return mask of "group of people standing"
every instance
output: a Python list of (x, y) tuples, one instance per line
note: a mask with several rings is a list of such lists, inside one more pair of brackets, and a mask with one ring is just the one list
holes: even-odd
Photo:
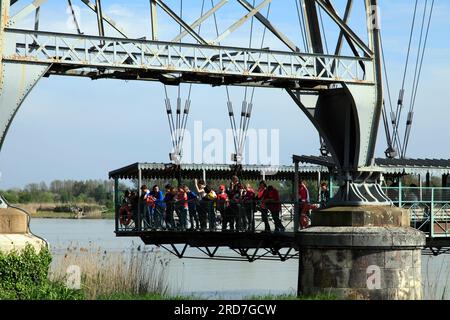
[(221, 185), (215, 190), (203, 180), (195, 180), (195, 191), (190, 189), (186, 184), (176, 187), (165, 185), (165, 194), (161, 190), (157, 184), (150, 190), (145, 184), (141, 188), (141, 198), (131, 191), (126, 191), (121, 205), (131, 207), (132, 217), (137, 227), (138, 223), (138, 207), (141, 206), (141, 225), (144, 229), (159, 230), (176, 230), (183, 231), (188, 230), (215, 231), (219, 228), (223, 231), (255, 231), (255, 213), (260, 210), (265, 232), (270, 232), (269, 215), (271, 215), (275, 226), (274, 231), (281, 232), (285, 230), (280, 217), (282, 207), (278, 190), (273, 186), (267, 185), (265, 181), (261, 181), (256, 192), (250, 184), (242, 184), (237, 176), (233, 176), (228, 187)]
[[(149, 230), (174, 230), (183, 231), (187, 230), (214, 231), (218, 229), (225, 231), (235, 231), (250, 232), (255, 231), (255, 215), (259, 210), (265, 232), (271, 232), (271, 226), (268, 216), (272, 217), (275, 232), (282, 232), (286, 230), (281, 221), (282, 207), (279, 191), (273, 185), (267, 185), (265, 181), (261, 181), (256, 192), (250, 184), (242, 184), (237, 176), (233, 176), (228, 186), (221, 185), (215, 190), (203, 180), (195, 180), (195, 190), (191, 190), (186, 184), (175, 187), (169, 184), (165, 186), (165, 192), (161, 191), (158, 185), (154, 185), (151, 190), (145, 185), (141, 186), (141, 199), (135, 192), (126, 191), (122, 203), (122, 208), (129, 208), (125, 211), (131, 214), (125, 225), (133, 220), (136, 228)], [(322, 183), (319, 193), (319, 206), (310, 203), (310, 196), (305, 180), (299, 183), (298, 196), (300, 207), (300, 218), (301, 228), (309, 227), (310, 222), (309, 213), (312, 209), (320, 207), (325, 208), (331, 196), (326, 183)], [(139, 220), (138, 212), (142, 212)]]

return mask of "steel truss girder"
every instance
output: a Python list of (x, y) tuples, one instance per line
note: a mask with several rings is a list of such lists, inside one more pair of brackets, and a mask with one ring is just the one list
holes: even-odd
[[(181, 250), (171, 243), (170, 247), (161, 244), (160, 247), (180, 259), (196, 259), (201, 260), (206, 259), (213, 260), (228, 261), (249, 262), (251, 263), (259, 260), (264, 261), (279, 261), (284, 262), (293, 259), (299, 259), (299, 252), (295, 249), (291, 247), (286, 249), (288, 250), (284, 253), (280, 252), (281, 248), (265, 248), (261, 247), (253, 248), (231, 248), (231, 251), (236, 253), (236, 256), (230, 255), (221, 255), (217, 254), (218, 250), (221, 247), (216, 245), (212, 251), (209, 246), (204, 248), (193, 246), (189, 246), (189, 244), (183, 244)], [(188, 247), (195, 248), (201, 253), (206, 256), (187, 256), (186, 253)]]
[(437, 247), (429, 246), (424, 249), (422, 254), (424, 255), (431, 256), (438, 256), (446, 254), (450, 254), (450, 248), (448, 247)]
[[(176, 85), (182, 82), (277, 87), (297, 90), (289, 92), (298, 105), (302, 107), (318, 129), (330, 150), (345, 181), (355, 183), (363, 183), (367, 181), (356, 181), (365, 167), (371, 167), (380, 115), (382, 98), (382, 85), (378, 27), (370, 26), (369, 18), (374, 16), (377, 0), (365, 0), (369, 40), (367, 46), (347, 24), (352, 4), (349, 0), (343, 18), (339, 17), (330, 0), (303, 0), (305, 17), (307, 27), (311, 53), (300, 53), (298, 48), (265, 19), (258, 11), (270, 0), (263, 0), (255, 9), (246, 0), (237, 0), (249, 13), (234, 24), (223, 35), (238, 27), (252, 15), (294, 52), (287, 52), (208, 45), (192, 28), (211, 15), (211, 11), (190, 25), (185, 22), (167, 7), (162, 0), (152, 0), (151, 4), (157, 4), (174, 14), (170, 14), (186, 31), (179, 36), (189, 33), (202, 44), (190, 44), (68, 34), (27, 30), (8, 29), (8, 14), (4, 12), (12, 2), (0, 0), (2, 11), (0, 18), (0, 42), (1, 76), (5, 79), (5, 73), (19, 74), (14, 66), (19, 66), (31, 74), (25, 75), (20, 85), (27, 84), (24, 92), (13, 82), (1, 86), (3, 116), (0, 124), (1, 144), (9, 126), (23, 99), (43, 74), (50, 75), (86, 76), (94, 79), (107, 78), (117, 79), (154, 80)], [(347, 40), (355, 55), (357, 55), (356, 44), (368, 57), (349, 57), (325, 55), (323, 51), (321, 32), (317, 15), (317, 3), (342, 30), (336, 52), (340, 52), (343, 37)], [(376, 187), (368, 191), (355, 184), (352, 188), (343, 189), (343, 198), (347, 202), (352, 194), (364, 201), (365, 195), (373, 195), (379, 201), (385, 199)], [(319, 97), (317, 105), (313, 108), (303, 106), (298, 93), (303, 89), (316, 90)], [(100, 10), (100, 2), (95, 6), (88, 0), (81, 0), (97, 13), (100, 24), (107, 20)], [(46, 0), (37, 0), (24, 11), (23, 15)], [(16, 102), (6, 93), (8, 89), (20, 98)], [(328, 96), (338, 92), (335, 98)]]
[(236, 82), (274, 80), (284, 80), (309, 82), (312, 86), (327, 83), (353, 83), (363, 85), (373, 85), (374, 81), (372, 73), (362, 73), (359, 63), (363, 64), (367, 70), (372, 70), (372, 59), (313, 54), (297, 53), (229, 47), (191, 44), (179, 44), (163, 42), (79, 35), (12, 29), (5, 29), (5, 38), (8, 43), (12, 44), (15, 50), (9, 53), (3, 53), (3, 60), (27, 63), (39, 63), (52, 64), (54, 68), (62, 67), (81, 68), (101, 68), (109, 70), (138, 70), (148, 72), (185, 74), (237, 78)]

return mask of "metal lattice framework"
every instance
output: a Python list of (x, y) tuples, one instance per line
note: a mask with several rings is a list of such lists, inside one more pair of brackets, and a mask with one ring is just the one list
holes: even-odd
[[(361, 63), (368, 71), (373, 62), (367, 58), (358, 58), (334, 56), (319, 56), (311, 54), (283, 52), (265, 50), (186, 44), (177, 44), (161, 42), (78, 35), (60, 34), (13, 29), (5, 29), (6, 37), (12, 40), (14, 50), (4, 55), (3, 60), (7, 62), (42, 63), (56, 64), (60, 67), (50, 71), (52, 74), (88, 76), (92, 78), (109, 77), (121, 78), (117, 71), (122, 72), (122, 77), (126, 79), (135, 70), (136, 74), (147, 74), (156, 73), (153, 77), (149, 75), (146, 80), (158, 80), (157, 74), (161, 72), (174, 72), (184, 74), (195, 73), (198, 81), (186, 79), (186, 82), (217, 83), (214, 79), (220, 79), (225, 76), (242, 78), (242, 83), (248, 82), (248, 77), (264, 86), (271, 86), (275, 80), (294, 80), (300, 82), (312, 82), (321, 84), (343, 82), (373, 85), (374, 79), (361, 71)], [(108, 68), (109, 72), (99, 72), (97, 68)], [(77, 71), (81, 68), (87, 68), (89, 71)]]
[[(68, 1), (76, 28), (73, 34), (63, 30), (43, 31), (46, 19), (57, 19), (58, 11), (45, 19), (40, 18), (48, 0), (0, 0), (0, 148), (9, 128), (24, 99), (42, 77), (54, 75), (81, 76), (93, 79), (113, 79), (155, 81), (176, 85), (187, 83), (284, 88), (317, 129), (326, 148), (334, 158), (340, 177), (341, 190), (335, 198), (336, 203), (367, 203), (367, 197), (360, 197), (368, 187), (375, 192), (378, 188), (366, 185), (377, 180), (376, 170), (372, 167), (375, 145), (382, 107), (381, 50), (377, 0), (342, 1), (324, 0), (253, 0), (212, 0), (209, 7), (204, 5), (210, 1), (199, 0), (190, 6), (201, 8), (201, 14), (197, 18), (183, 14), (183, 1), (170, 2), (163, 0), (141, 1), (148, 6), (147, 24), (151, 29), (150, 40), (133, 36), (102, 10), (102, 0)], [(269, 15), (271, 7), (285, 13), (297, 10), (303, 45), (295, 43), (277, 24)], [(275, 49), (252, 45), (251, 36), (249, 46), (242, 45), (242, 27), (249, 23), (256, 24), (272, 37)], [(94, 14), (96, 28), (90, 35), (83, 34), (73, 7), (76, 2)], [(166, 35), (163, 19), (180, 27), (176, 35)], [(215, 21), (215, 33), (202, 34), (200, 28)], [(349, 23), (351, 17), (364, 17), (357, 30)], [(333, 51), (327, 51), (333, 44), (327, 42), (327, 32), (335, 30)], [(225, 28), (217, 27), (222, 15), (233, 22)], [(389, 203), (380, 194), (374, 202)], [(302, 98), (306, 94), (314, 96), (310, 102)], [(325, 25), (322, 16), (328, 19)], [(293, 21), (286, 24), (293, 26)]]

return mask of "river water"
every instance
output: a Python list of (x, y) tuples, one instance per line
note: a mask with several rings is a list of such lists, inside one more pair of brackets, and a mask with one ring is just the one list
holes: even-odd
[[(168, 254), (164, 258), (169, 260), (168, 268), (170, 287), (178, 294), (194, 294), (201, 297), (210, 298), (239, 299), (254, 295), (277, 294), (291, 294), (296, 292), (298, 268), (298, 260), (293, 259), (285, 262), (275, 261), (257, 261), (252, 263), (244, 262), (188, 259), (180, 259)], [(31, 219), (31, 228), (34, 233), (46, 239), (50, 244), (51, 249), (54, 255), (64, 254), (69, 247), (83, 247), (95, 246), (109, 251), (126, 252), (132, 248), (143, 247), (142, 241), (138, 238), (116, 238), (114, 232), (114, 222), (110, 220), (84, 220), (48, 219)], [(445, 288), (450, 286), (450, 254), (436, 257), (423, 256), (422, 264), (425, 298), (430, 299), (439, 299), (443, 296), (450, 300), (450, 292), (445, 292)], [(196, 249), (188, 249), (187, 254), (191, 256), (201, 256)]]

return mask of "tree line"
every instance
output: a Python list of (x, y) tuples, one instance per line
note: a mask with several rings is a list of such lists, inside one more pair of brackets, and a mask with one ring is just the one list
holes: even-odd
[[(16, 204), (41, 203), (53, 203), (74, 204), (87, 203), (96, 204), (113, 208), (114, 194), (114, 182), (111, 180), (89, 180), (85, 181), (69, 180), (54, 180), (48, 186), (45, 182), (37, 183), (31, 183), (22, 188), (17, 188), (5, 190), (0, 190), (0, 192), (9, 203)], [(292, 182), (288, 181), (273, 181), (268, 184), (272, 184), (279, 190), (282, 201), (292, 200)], [(173, 185), (177, 185), (176, 180), (150, 180), (142, 182), (150, 187), (157, 183), (164, 192), (164, 186), (168, 183)], [(317, 189), (314, 182), (307, 181), (310, 192), (310, 196), (315, 199), (317, 195)], [(229, 180), (217, 180), (210, 181), (211, 187), (216, 188), (221, 184), (228, 184)], [(119, 189), (120, 195), (128, 188), (125, 184), (119, 183)], [(193, 191), (195, 186), (192, 181), (184, 181), (190, 186)], [(257, 189), (258, 185), (258, 181), (252, 181), (252, 186)], [(137, 181), (134, 181), (134, 185), (131, 189), (137, 190)]]
[(22, 189), (18, 188), (0, 191), (1, 193), (9, 203), (23, 204), (30, 203), (93, 203), (109, 207), (113, 207), (114, 191), (114, 181), (96, 180), (79, 181), (73, 180), (54, 180), (48, 186), (45, 182), (28, 184)]

